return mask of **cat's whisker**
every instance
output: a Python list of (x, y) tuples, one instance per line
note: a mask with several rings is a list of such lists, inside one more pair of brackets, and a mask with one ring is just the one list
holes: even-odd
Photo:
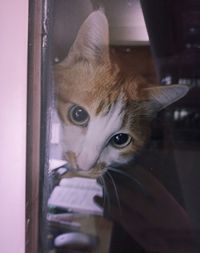
[(112, 183), (114, 189), (115, 195), (117, 202), (118, 208), (119, 206), (120, 215), (122, 215), (122, 211), (121, 206), (119, 195), (116, 185), (112, 176), (109, 172), (108, 170), (106, 174), (108, 177), (109, 177)]
[(150, 194), (149, 194), (140, 181), (130, 175), (124, 171), (123, 171), (119, 169), (117, 169), (113, 167), (108, 167), (108, 171), (112, 171), (119, 174), (124, 176), (130, 180), (137, 188), (139, 190), (143, 193), (146, 197), (151, 198)]
[(100, 179), (102, 183), (103, 189), (104, 195), (103, 193), (104, 197), (104, 203), (103, 203), (105, 207), (106, 203), (106, 199), (107, 200), (108, 210), (110, 213), (111, 207), (110, 202), (111, 204), (109, 192), (104, 178), (105, 177), (101, 176), (98, 178)]
[(106, 187), (104, 178), (101, 176), (98, 178), (102, 186), (103, 190), (103, 206), (105, 206), (106, 202), (106, 197), (108, 193), (107, 191), (107, 187)]

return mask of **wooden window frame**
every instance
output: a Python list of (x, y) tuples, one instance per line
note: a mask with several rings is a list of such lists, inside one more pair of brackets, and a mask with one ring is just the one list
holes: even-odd
[(28, 61), (28, 78), (27, 101), (27, 133), (26, 186), (26, 244), (25, 249), (26, 253), (46, 252), (45, 244), (47, 243), (46, 236), (47, 229), (46, 222), (47, 205), (46, 204), (48, 196), (48, 144), (47, 146), (50, 134), (50, 114), (49, 110), (52, 98), (50, 67), (50, 61), (49, 30), (51, 19), (51, 8), (53, 0), (29, 0), (29, 16)]

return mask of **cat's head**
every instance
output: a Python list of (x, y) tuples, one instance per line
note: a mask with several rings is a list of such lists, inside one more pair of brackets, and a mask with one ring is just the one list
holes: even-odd
[(174, 102), (186, 94), (189, 89), (185, 86), (180, 85), (149, 87), (141, 80), (137, 78), (127, 78), (121, 74), (117, 66), (111, 63), (109, 55), (109, 39), (108, 22), (103, 12), (99, 10), (92, 13), (82, 25), (72, 46), (66, 59), (54, 67), (55, 82), (57, 94), (57, 108), (62, 124), (62, 134), (63, 150), (64, 156), (71, 168), (82, 174), (93, 177), (97, 177), (104, 171), (106, 167), (115, 164), (122, 164), (127, 162), (134, 157), (144, 144), (149, 134), (149, 123), (153, 114)]

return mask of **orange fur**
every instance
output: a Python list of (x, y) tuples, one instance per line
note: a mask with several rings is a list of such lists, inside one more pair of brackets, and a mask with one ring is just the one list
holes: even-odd
[[(56, 89), (57, 103), (58, 112), (63, 123), (66, 127), (70, 126), (75, 132), (74, 137), (78, 143), (76, 149), (80, 146), (78, 133), (82, 141), (87, 136), (88, 126), (73, 126), (72, 122), (68, 119), (68, 112), (73, 105), (81, 106), (88, 113), (90, 122), (88, 124), (98, 118), (104, 120), (111, 110), (112, 106), (119, 102), (123, 115), (122, 123), (119, 130), (131, 136), (132, 140), (127, 146), (117, 150), (117, 160), (122, 163), (130, 160), (143, 146), (149, 135), (150, 129), (150, 122), (153, 112), (162, 109), (182, 96), (187, 92), (187, 89), (179, 85), (168, 87), (162, 87), (150, 88), (148, 84), (140, 77), (132, 76), (128, 76), (122, 73), (117, 65), (111, 61), (109, 54), (108, 37), (108, 25), (105, 15), (100, 11), (96, 11), (90, 15), (81, 27), (76, 39), (68, 55), (64, 61), (54, 66), (54, 73)], [(70, 166), (76, 170), (80, 151), (73, 151), (73, 142), (71, 148), (65, 150), (65, 156)], [(100, 159), (100, 161), (97, 160), (92, 169), (94, 175), (99, 175), (105, 166), (110, 165)], [(106, 149), (110, 141), (106, 139), (96, 159), (100, 158), (104, 148)], [(101, 132), (97, 132), (96, 138), (101, 138)], [(66, 133), (71, 142), (73, 141), (69, 136), (71, 133)], [(98, 149), (98, 143), (92, 152)], [(67, 146), (69, 141), (65, 140)], [(112, 139), (112, 135), (108, 137)], [(89, 157), (89, 153), (85, 156)]]

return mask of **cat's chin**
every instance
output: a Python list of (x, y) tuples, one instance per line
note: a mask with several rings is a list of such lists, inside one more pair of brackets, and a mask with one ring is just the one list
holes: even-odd
[(105, 166), (103, 166), (101, 165), (86, 171), (82, 170), (75, 169), (71, 168), (69, 168), (69, 172), (66, 174), (70, 177), (83, 177), (96, 179), (100, 177), (104, 174), (106, 170)]
[(88, 172), (83, 171), (79, 171), (78, 174), (78, 176), (83, 177), (96, 179), (102, 175), (102, 173), (101, 172), (97, 173), (90, 172), (86, 171)]
[(103, 173), (102, 172), (96, 173), (95, 171), (95, 173), (91, 171), (82, 171), (74, 170), (70, 170), (67, 174), (66, 176), (69, 177), (80, 177), (91, 178), (96, 179), (101, 176), (102, 176)]

